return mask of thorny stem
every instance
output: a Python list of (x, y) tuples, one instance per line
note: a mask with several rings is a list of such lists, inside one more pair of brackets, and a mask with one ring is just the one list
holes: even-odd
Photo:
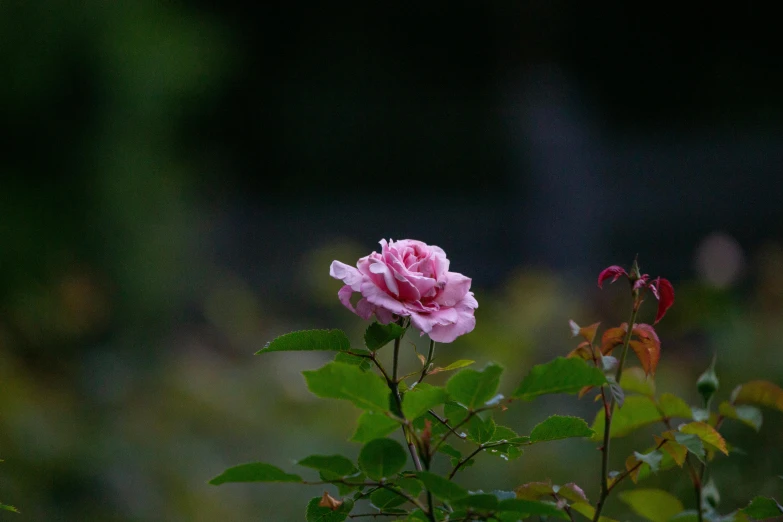
[(423, 367), (419, 378), (413, 386), (415, 386), (422, 382), (428, 374), (429, 367), (433, 360), (434, 356), (435, 342), (432, 340), (430, 340), (429, 350), (428, 355)]
[[(448, 429), (450, 433), (452, 433), (460, 439), (465, 440), (467, 436), (456, 432), (454, 428), (448, 423), (448, 420), (443, 418), (435, 412), (433, 410), (429, 410), (430, 415), (431, 415)], [(435, 448), (439, 447), (439, 445)]]
[(470, 419), (478, 413), (496, 408), (499, 405), (495, 405), (482, 407), (474, 410), (470, 410), (464, 419), (460, 422), (454, 426), (450, 428), (450, 431), (444, 434), (438, 442), (433, 449), (431, 453), (433, 454), (437, 453), (437, 452), (440, 447), (445, 441), (448, 436), (453, 433), (459, 437), (465, 439), (458, 434), (456, 430), (470, 421)]
[[(701, 464), (701, 472), (697, 473), (696, 469), (691, 460), (690, 455), (686, 455), (685, 462), (688, 466), (689, 474), (693, 484), (696, 501), (698, 522), (703, 522), (702, 503), (702, 493), (704, 472), (706, 468), (705, 464)], [(658, 411), (663, 415), (662, 421), (669, 431), (673, 429), (669, 418), (667, 418), (662, 410), (658, 407)], [(664, 444), (662, 443), (655, 449), (658, 449)]]
[[(605, 411), (605, 424), (603, 440), (602, 453), (601, 490), (600, 497), (596, 507), (593, 522), (597, 522), (599, 518), (607, 497), (610, 491), (608, 484), (608, 460), (609, 454), (611, 422), (615, 404), (615, 399), (613, 395)], [(641, 302), (641, 300), (635, 295), (634, 303), (627, 330), (623, 341), (622, 354), (618, 366), (615, 381), (619, 384), (627, 354), (633, 328)], [(603, 387), (600, 393), (605, 394)]]
[[(640, 467), (645, 463), (640, 461), (632, 467), (628, 469), (616, 477), (614, 481), (608, 489), (610, 492), (623, 480), (629, 476)], [(660, 449), (666, 442), (666, 440), (663, 440), (656, 446), (656, 450)]]
[[(406, 440), (412, 460), (417, 471), (422, 471), (423, 467), (417, 450), (413, 440), (414, 434), (412, 428), (402, 412), (402, 398), (399, 389), (398, 371), (399, 353), (401, 337), (397, 337), (394, 341), (392, 376), (390, 380), (387, 376), (387, 382), (392, 392), (396, 406), (396, 414), (406, 422), (402, 427), (404, 436)], [(427, 514), (428, 518), (433, 522), (435, 522), (435, 517), (432, 496), (429, 490), (427, 490), (427, 497), (428, 507), (426, 508), (417, 503), (418, 507)], [(429, 462), (425, 463), (429, 468)]]
[(482, 450), (503, 445), (508, 443), (504, 442), (494, 442), (496, 443), (479, 444), (478, 448), (471, 453), (467, 456), (460, 459), (457, 464), (449, 474), (448, 479), (451, 480), (455, 475), (458, 470), (472, 458)]
[[(404, 419), (402, 411), (402, 398), (399, 390), (398, 369), (399, 353), (401, 338), (396, 338), (394, 342), (393, 362), (391, 379), (387, 379), (390, 388), (395, 401), (396, 409), (395, 414)], [(412, 440), (407, 427), (403, 424), (403, 431), (413, 463), (417, 471), (422, 471), (423, 468), (414, 444)]]

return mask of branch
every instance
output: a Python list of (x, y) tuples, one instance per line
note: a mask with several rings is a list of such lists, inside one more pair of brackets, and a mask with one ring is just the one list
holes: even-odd
[(458, 470), (473, 457), (483, 450), (502, 445), (508, 444), (508, 442), (502, 442), (498, 441), (484, 444), (479, 444), (479, 447), (466, 457), (461, 458), (456, 465), (447, 478), (450, 480), (453, 478)]
[(460, 422), (451, 428), (449, 432), (445, 433), (437, 443), (432, 451), (432, 454), (435, 454), (443, 443), (444, 443), (448, 436), (453, 433), (462, 439), (466, 438), (461, 436), (455, 431), (459, 428), (469, 422), (471, 418), (481, 412), (491, 410), (497, 408), (498, 404), (495, 405), (482, 407), (475, 410), (469, 410), (465, 418)]
[[(593, 522), (598, 521), (606, 499), (609, 494), (610, 489), (608, 485), (608, 461), (609, 453), (611, 424), (615, 402), (613, 395), (606, 410), (602, 452), (601, 491), (600, 497), (596, 505), (595, 513), (593, 518)], [(621, 359), (619, 361), (615, 381), (619, 384), (627, 354), (636, 318), (642, 301), (635, 294), (635, 300), (623, 343)], [(601, 391), (602, 395), (604, 393), (602, 385)], [(606, 405), (605, 395), (604, 397), (604, 404)]]
[(435, 342), (431, 339), (429, 349), (428, 356), (424, 364), (419, 379), (411, 386), (414, 387), (424, 380), (424, 379), (428, 374), (428, 369), (431, 364), (434, 357), (434, 352)]

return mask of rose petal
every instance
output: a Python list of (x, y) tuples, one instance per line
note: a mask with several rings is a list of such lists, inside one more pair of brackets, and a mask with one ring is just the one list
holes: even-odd
[(375, 307), (375, 313), (377, 321), (381, 324), (389, 324), (395, 320), (394, 314), (388, 310), (384, 308), (380, 307)]
[(399, 295), (399, 289), (396, 280), (389, 267), (381, 260), (375, 259), (371, 259), (371, 263), (369, 269), (371, 273), (382, 276), (387, 290), (395, 295)]
[(353, 290), (358, 292), (363, 278), (361, 272), (356, 268), (345, 264), (336, 260), (332, 262), (330, 269), (330, 276), (336, 279), (342, 280), (346, 285), (350, 285)]
[(362, 298), (359, 302), (357, 302), (355, 313), (360, 317), (365, 320), (370, 319), (372, 315), (376, 312), (378, 307), (369, 302), (366, 298)]
[(437, 295), (434, 301), (443, 306), (450, 307), (455, 306), (466, 295), (470, 288), (472, 279), (459, 273), (451, 272), (447, 272), (443, 280), (446, 284), (443, 288)]
[(612, 278), (612, 283), (616, 281), (619, 277), (623, 275), (627, 275), (626, 271), (622, 267), (615, 265), (608, 267), (601, 272), (598, 277), (598, 285), (601, 289), (603, 282), (607, 279)]
[(448, 343), (452, 342), (458, 337), (470, 332), (475, 328), (476, 322), (474, 314), (474, 310), (478, 305), (471, 291), (454, 309), (458, 312), (457, 322), (447, 325), (435, 325), (429, 335), (432, 340), (441, 343)]
[(371, 303), (377, 306), (385, 308), (391, 312), (398, 315), (407, 316), (409, 314), (404, 304), (390, 296), (371, 281), (363, 281), (360, 290), (363, 296)]
[(344, 285), (338, 292), (338, 298), (343, 305), (348, 309), (354, 313), (361, 316), (353, 306), (350, 301), (354, 291), (350, 285)]
[(411, 312), (411, 324), (423, 333), (429, 333), (437, 324), (442, 326), (456, 323), (459, 319), (459, 314), (455, 308), (446, 308), (432, 312), (426, 313)]

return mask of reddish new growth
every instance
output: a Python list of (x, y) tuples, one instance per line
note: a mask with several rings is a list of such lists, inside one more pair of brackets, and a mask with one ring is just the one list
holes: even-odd
[(641, 275), (635, 270), (630, 274), (620, 266), (614, 265), (602, 270), (598, 277), (598, 285), (600, 289), (605, 281), (611, 278), (613, 283), (622, 276), (626, 276), (631, 284), (634, 292), (642, 292), (648, 288), (658, 301), (658, 308), (655, 320), (653, 324), (657, 324), (663, 317), (668, 309), (674, 304), (674, 292), (673, 287), (668, 280), (660, 277), (651, 280), (648, 274)]

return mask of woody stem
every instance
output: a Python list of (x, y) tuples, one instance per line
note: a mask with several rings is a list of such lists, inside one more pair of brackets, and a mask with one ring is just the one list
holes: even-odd
[[(609, 405), (605, 412), (605, 422), (602, 451), (601, 491), (599, 500), (596, 506), (593, 522), (597, 522), (610, 491), (608, 480), (608, 466), (611, 424), (615, 402), (613, 394)], [(615, 378), (615, 381), (619, 384), (627, 354), (632, 332), (640, 305), (640, 299), (635, 299), (628, 327), (623, 341), (622, 354), (618, 366)], [(603, 388), (601, 393), (604, 393)]]

